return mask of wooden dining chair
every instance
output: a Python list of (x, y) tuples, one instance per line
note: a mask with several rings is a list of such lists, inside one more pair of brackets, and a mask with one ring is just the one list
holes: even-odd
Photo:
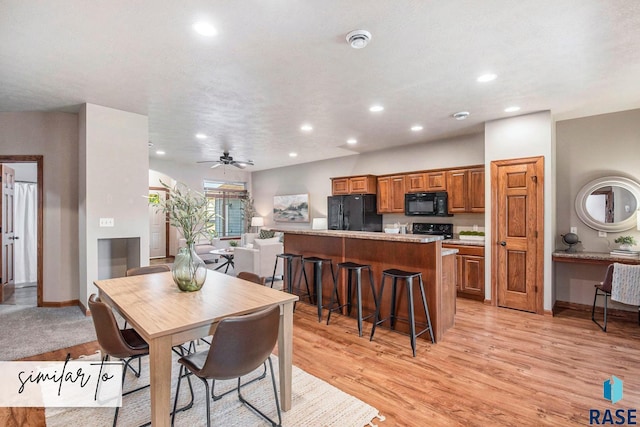
[(241, 279), (256, 283), (261, 285), (265, 285), (265, 278), (251, 272), (246, 272), (244, 271), (237, 274), (237, 277)]
[[(282, 422), (274, 372), (270, 356), (278, 339), (280, 312), (279, 305), (270, 308), (242, 316), (229, 317), (221, 320), (213, 336), (210, 349), (182, 357), (177, 362), (203, 381), (205, 385), (206, 395), (207, 426), (210, 427), (210, 390), (208, 380), (212, 380), (212, 389), (214, 380), (227, 380), (237, 378), (238, 399), (274, 426), (281, 426)], [(277, 423), (244, 398), (241, 393), (241, 377), (252, 372), (267, 361), (270, 368), (273, 389), (278, 419)], [(178, 381), (174, 403), (175, 409), (181, 381), (181, 376)], [(172, 426), (175, 419), (175, 412), (172, 418)]]

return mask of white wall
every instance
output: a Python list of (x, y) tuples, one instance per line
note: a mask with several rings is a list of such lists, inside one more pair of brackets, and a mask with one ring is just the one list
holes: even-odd
[[(633, 229), (617, 233), (610, 233), (605, 237), (598, 237), (598, 232), (582, 223), (577, 216), (574, 206), (576, 196), (582, 187), (593, 179), (614, 175), (629, 178), (640, 183), (640, 109), (632, 110), (562, 121), (557, 122), (557, 223), (556, 248), (562, 250), (567, 247), (561, 243), (560, 235), (569, 231), (571, 227), (576, 227), (581, 243), (576, 249), (583, 251), (598, 252), (607, 252), (617, 246), (614, 242), (615, 238), (621, 235), (633, 235), (640, 242), (640, 231)], [(556, 263), (554, 275), (557, 300), (589, 305), (593, 302), (593, 285), (603, 279), (606, 266), (587, 266), (583, 264)], [(616, 304), (614, 308), (636, 310), (632, 307)]]
[[(554, 125), (549, 111), (537, 113), (487, 122), (485, 126), (485, 167), (486, 173), (485, 186), (487, 198), (492, 194), (490, 169), (491, 171), (491, 161), (539, 156), (544, 157), (544, 229), (544, 310), (552, 310), (554, 299), (552, 280), (552, 270), (551, 257), (554, 247), (555, 225), (555, 141)], [(485, 248), (485, 298), (491, 300), (491, 255), (494, 244), (491, 240), (491, 223), (492, 211), (490, 202), (485, 204), (485, 231), (489, 237), (489, 244)]]
[[(80, 254), (80, 278), (79, 296), (80, 302), (86, 306), (89, 295), (97, 290), (93, 284), (98, 278), (98, 239), (123, 238), (140, 238), (140, 260), (149, 260), (149, 227), (148, 204), (145, 197), (148, 193), (149, 166), (148, 145), (148, 117), (141, 115), (90, 104), (84, 104), (80, 114), (79, 203), (81, 214), (79, 232), (82, 250)], [(99, 227), (99, 218), (114, 218), (114, 227)]]
[[(331, 195), (331, 177), (350, 176), (364, 174), (380, 175), (413, 171), (472, 165), (484, 164), (484, 138), (482, 134), (476, 134), (449, 139), (402, 147), (287, 167), (255, 172), (252, 175), (252, 194), (255, 200), (255, 206), (260, 216), (264, 217), (266, 226), (283, 226), (273, 222), (273, 196), (278, 195), (309, 193), (310, 218), (327, 216), (327, 197)], [(470, 225), (475, 224), (483, 225), (484, 219), (483, 214), (465, 214), (443, 219), (429, 218), (429, 222), (458, 222)], [(402, 222), (412, 222), (416, 219), (401, 215), (384, 215), (383, 219), (384, 223)], [(310, 223), (300, 224), (288, 224), (286, 228), (310, 228)]]
[(77, 190), (78, 174), (78, 114), (51, 112), (0, 112), (0, 150), (3, 155), (43, 155), (43, 196), (45, 209), (43, 215), (44, 230), (43, 237), (43, 302), (59, 302), (70, 301), (78, 298), (78, 194)]

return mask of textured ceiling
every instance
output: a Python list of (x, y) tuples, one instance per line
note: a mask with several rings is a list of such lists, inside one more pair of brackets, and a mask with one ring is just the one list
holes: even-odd
[[(275, 0), (235, 1), (108, 0), (0, 1), (0, 111), (73, 110), (85, 102), (148, 115), (153, 148), (166, 150), (166, 159), (193, 164), (200, 160), (216, 160), (226, 148), (237, 159), (253, 159), (256, 164), (249, 170), (259, 170), (421, 142), (481, 131), (486, 121), (510, 116), (503, 109), (516, 104), (523, 109), (518, 114), (550, 109), (556, 120), (640, 107), (640, 1), (636, 0), (499, 0), (437, 1), (415, 0)], [(361, 27), (374, 35), (368, 47), (356, 51), (348, 46), (344, 35)], [(198, 19), (207, 18), (220, 32), (215, 38), (205, 38), (192, 32), (191, 25)], [(475, 78), (488, 71), (498, 74), (496, 81), (480, 84)], [(466, 121), (455, 121), (450, 115), (463, 109), (472, 112)], [(376, 115), (367, 110), (373, 103), (381, 103), (386, 109)], [(303, 123), (313, 124), (313, 132), (306, 134), (299, 130)], [(425, 129), (417, 134), (408, 128), (420, 123)], [(201, 131), (210, 137), (202, 142), (193, 136)], [(347, 147), (346, 138), (358, 138), (359, 144)], [(287, 156), (290, 151), (299, 153), (295, 160)]]

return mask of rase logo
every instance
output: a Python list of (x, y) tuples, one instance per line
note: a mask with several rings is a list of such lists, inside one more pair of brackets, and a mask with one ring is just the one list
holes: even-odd
[[(618, 409), (614, 410), (608, 409), (602, 410), (594, 409), (590, 409), (589, 421), (590, 425), (637, 425), (636, 416), (636, 409)], [(603, 381), (603, 398), (614, 404), (623, 399), (623, 381), (612, 374), (610, 379)]]

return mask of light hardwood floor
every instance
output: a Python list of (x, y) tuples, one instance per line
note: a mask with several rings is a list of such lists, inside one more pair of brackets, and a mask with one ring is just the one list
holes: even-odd
[[(486, 306), (479, 302), (458, 299), (456, 324), (437, 345), (419, 338), (417, 357), (412, 358), (408, 336), (378, 328), (373, 343), (368, 340), (370, 324), (366, 324), (363, 338), (358, 337), (355, 319), (333, 314), (330, 326), (317, 322), (316, 308), (299, 302), (294, 317), (294, 365), (375, 406), (386, 418), (385, 422), (374, 421), (380, 426), (479, 426), (496, 425), (541, 426), (589, 425), (589, 409), (640, 408), (640, 328), (636, 323), (611, 320), (608, 333), (602, 333), (586, 314), (567, 310), (554, 317), (531, 314)], [(42, 425), (38, 410), (0, 411), (0, 426)], [(614, 406), (602, 398), (602, 382), (614, 374), (624, 381), (624, 398)], [(71, 349), (74, 357), (95, 351), (97, 344), (92, 343)], [(63, 360), (67, 349), (41, 356), (35, 356), (35, 360)]]

